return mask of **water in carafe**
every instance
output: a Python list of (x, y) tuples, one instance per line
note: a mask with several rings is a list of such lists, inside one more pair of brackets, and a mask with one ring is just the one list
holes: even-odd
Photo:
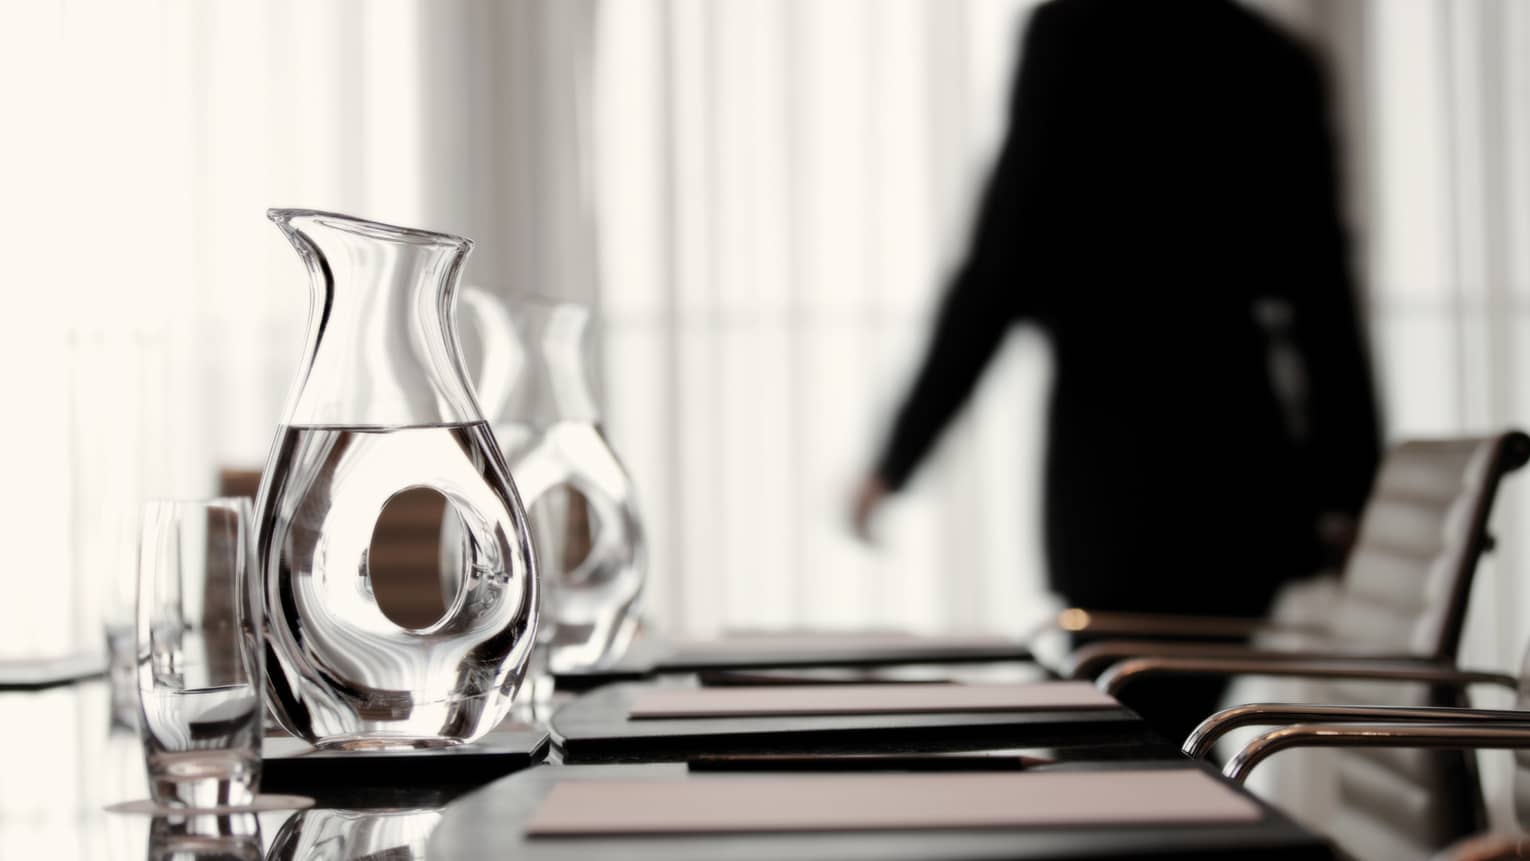
[[(448, 737), (477, 737), (498, 721), (519, 661), (505, 661), (507, 649), (529, 650), (531, 617), (513, 565), (519, 539), (511, 501), (501, 491), (489, 428), (481, 423), (371, 429), (286, 427), (272, 463), (280, 480), (263, 501), (259, 545), (279, 569), (281, 628), (294, 632), (293, 652), (309, 665), (301, 670), (344, 680), (343, 688), (299, 691), (277, 686), (273, 705), (298, 734), (332, 743), (355, 742), (362, 733), (382, 742)], [(418, 486), (440, 491), (459, 520), (464, 536), (459, 570), (443, 573), (458, 585), (444, 615), (429, 626), (405, 629), (387, 617), (379, 606), (368, 573), (368, 556), (378, 515), (395, 494)]]

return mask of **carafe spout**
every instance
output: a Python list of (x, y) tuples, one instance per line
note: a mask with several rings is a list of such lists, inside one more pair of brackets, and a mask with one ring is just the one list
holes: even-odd
[(322, 426), (420, 426), (481, 420), (480, 411), (466, 382), (452, 320), (457, 284), (472, 242), (464, 237), (380, 223), (335, 213), (306, 209), (271, 209), (267, 214), (297, 250), (310, 274), (311, 296), (305, 371), (288, 401), (290, 424)]

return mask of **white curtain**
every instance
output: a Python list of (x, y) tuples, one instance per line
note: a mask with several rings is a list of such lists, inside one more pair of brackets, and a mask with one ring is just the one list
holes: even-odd
[[(148, 495), (202, 496), (215, 492), (220, 468), (260, 468), (299, 359), (308, 300), (305, 271), (263, 214), (271, 205), (323, 208), (465, 234), (479, 241), (465, 277), (494, 290), (516, 287), (585, 298), (593, 295), (585, 146), (593, 5), (589, 0), (129, 0), (31, 0), (0, 5), (0, 233), (6, 306), (0, 317), (0, 382), (5, 487), (0, 504), (0, 659), (56, 655), (102, 647), (101, 618), (122, 575), (111, 532), (115, 516)], [(103, 805), (142, 791), (141, 754), (134, 743), (103, 750), (104, 696), (48, 730), (49, 744), (13, 755), (8, 765), (28, 780), (0, 779), (0, 807), (8, 818), (0, 858), (142, 858), (146, 823), (114, 817), (105, 833), (91, 826)], [(47, 694), (7, 705), (0, 731), (17, 738), (37, 734), (39, 717), (59, 720), (58, 704)]]
[(0, 610), (0, 656), (46, 655), (99, 647), (99, 614), (113, 560), (112, 518), (145, 495), (210, 495), (222, 468), (259, 469), (299, 361), (308, 300), (305, 274), (296, 255), (264, 217), (267, 206), (305, 206), (460, 233), (479, 241), (465, 278), (495, 290), (515, 288), (587, 298), (594, 292), (585, 171), (593, 2), (526, 0), (201, 2), (197, 0), (39, 0), (0, 8), (0, 65), (7, 130), (0, 143), (7, 310), (0, 355), (7, 409), (0, 440), (9, 460), (0, 531), (7, 553)]
[(59, 653), (94, 643), (99, 581), (112, 553), (105, 521), (141, 495), (211, 493), (218, 468), (260, 465), (297, 359), (307, 299), (297, 258), (262, 217), (266, 206), (316, 206), (467, 234), (479, 241), (467, 278), (487, 285), (598, 300), (606, 320), (604, 389), (613, 437), (636, 471), (656, 541), (652, 617), (660, 626), (701, 631), (739, 625), (846, 624), (1015, 629), (1042, 610), (1036, 601), (1034, 425), (1047, 367), (1039, 341), (1021, 332), (986, 384), (1004, 397), (982, 397), (908, 500), (890, 512), (880, 553), (854, 546), (842, 526), (849, 484), (871, 457), (886, 415), (922, 339), (934, 289), (964, 238), (971, 200), (999, 128), (1021, 2), (614, 2), (452, 1), (210, 3), (61, 0), (8, 7), (0, 16), (11, 126), (2, 154), (14, 303), (3, 359), (13, 409), (2, 440), (18, 458), (1, 526), (17, 561), (6, 580), (19, 599), (0, 606), (0, 652), (17, 655)]
[(1047, 372), (1045, 348), (1034, 333), (1018, 332), (932, 463), (881, 524), (882, 547), (870, 552), (848, 537), (847, 514), (852, 484), (869, 465), (928, 328), (929, 310), (965, 241), (972, 202), (1001, 129), (1016, 37), (1029, 3), (1010, 0), (773, 0), (610, 2), (601, 4), (597, 37), (595, 143), (606, 383), (612, 436), (637, 478), (655, 542), (651, 616), (664, 627), (704, 634), (727, 628), (865, 626), (1017, 632), (1046, 611), (1040, 591), (1036, 508), (1038, 420)]

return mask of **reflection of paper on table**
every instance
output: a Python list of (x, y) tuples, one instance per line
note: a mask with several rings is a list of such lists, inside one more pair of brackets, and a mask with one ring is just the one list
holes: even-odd
[(855, 830), (1257, 822), (1262, 814), (1254, 802), (1199, 769), (1182, 768), (1154, 770), (1014, 773), (694, 776), (681, 780), (566, 780), (555, 785), (525, 828), (528, 835), (667, 834), (779, 831), (851, 831)]
[(829, 652), (889, 652), (904, 653), (917, 650), (944, 651), (1013, 649), (1018, 652), (1025, 651), (1020, 641), (997, 635), (922, 635), (898, 631), (842, 632), (810, 632), (756, 633), (730, 635), (714, 639), (674, 640), (670, 644), (674, 656), (683, 659), (718, 657), (763, 653), (790, 656), (806, 653)]
[(790, 716), (1102, 709), (1120, 708), (1117, 701), (1088, 682), (1043, 682), (1015, 684), (868, 684), (698, 688), (657, 688), (641, 690), (634, 698), (629, 714), (631, 718), (767, 717)]

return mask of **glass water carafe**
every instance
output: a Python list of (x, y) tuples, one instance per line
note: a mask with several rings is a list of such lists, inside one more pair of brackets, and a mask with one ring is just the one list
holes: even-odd
[[(582, 304), (519, 296), (503, 302), (479, 288), (464, 288), (464, 304), (479, 333), (482, 359), (474, 377), (486, 411), (495, 419), (495, 435), (503, 447), (529, 510), (543, 588), (540, 648), (546, 652), (545, 665), (556, 673), (610, 664), (625, 652), (638, 628), (640, 604), (646, 575), (646, 546), (633, 485), (627, 472), (605, 437), (587, 378), (591, 314)], [(459, 542), (446, 538), (441, 546), (448, 551)]]
[[(467, 382), (452, 323), (458, 277), (472, 243), (462, 238), (309, 210), (273, 210), (268, 214), (305, 260), (311, 279), (310, 319), (304, 359), (265, 472), (258, 500), (257, 540), (268, 648), (267, 675), (271, 710), (285, 729), (317, 745), (333, 747), (428, 746), (470, 741), (490, 731), (506, 714), (525, 673), (537, 626), (537, 585), (527, 520), (508, 468)], [(401, 626), (380, 609), (367, 566), (369, 551), (382, 510), (399, 494), (424, 488), (440, 494), (463, 536), (458, 565), (451, 571), (420, 570), (421, 581), (453, 584), (441, 618), (420, 627)]]

